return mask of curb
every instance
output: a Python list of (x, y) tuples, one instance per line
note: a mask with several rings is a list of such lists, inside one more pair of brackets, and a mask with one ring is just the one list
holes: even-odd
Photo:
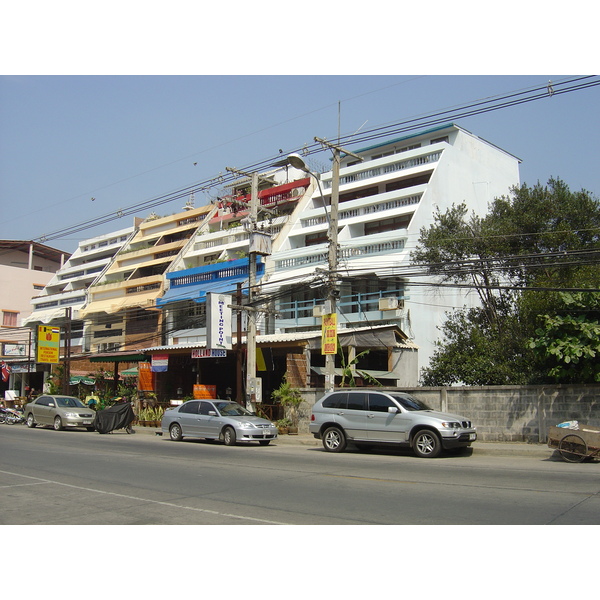
[[(477, 441), (472, 447), (473, 451), (473, 455), (485, 456), (525, 456), (546, 459), (551, 457), (554, 453), (554, 449), (550, 448), (544, 444), (534, 444), (522, 442), (485, 442)], [(301, 434), (281, 435), (274, 441), (274, 444), (284, 445), (311, 446), (316, 447), (321, 446), (321, 442), (310, 434)], [(149, 428), (136, 426), (134, 429), (135, 433), (140, 433), (146, 435), (162, 436), (161, 428), (151, 427)]]

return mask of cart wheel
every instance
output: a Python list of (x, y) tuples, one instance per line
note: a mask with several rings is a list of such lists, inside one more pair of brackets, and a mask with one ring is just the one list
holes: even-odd
[(558, 446), (558, 450), (561, 456), (565, 461), (574, 463), (583, 461), (587, 456), (587, 444), (580, 436), (572, 434), (568, 434), (561, 439)]

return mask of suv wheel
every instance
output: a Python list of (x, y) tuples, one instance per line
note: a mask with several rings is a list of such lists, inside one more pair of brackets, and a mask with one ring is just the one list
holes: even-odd
[(322, 442), (326, 451), (333, 452), (343, 452), (346, 447), (346, 438), (344, 433), (339, 427), (332, 426), (325, 430), (322, 437)]
[(438, 456), (441, 451), (441, 443), (439, 437), (432, 430), (421, 430), (413, 437), (413, 449), (416, 455), (423, 458), (433, 458)]

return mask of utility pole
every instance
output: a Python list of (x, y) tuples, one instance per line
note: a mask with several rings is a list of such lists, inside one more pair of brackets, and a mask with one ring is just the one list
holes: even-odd
[[(243, 387), (242, 383), (243, 371), (243, 360), (242, 337), (242, 310), (237, 310), (237, 330), (236, 353), (236, 394), (235, 398), (237, 402), (241, 404), (243, 401)], [(237, 284), (236, 302), (240, 307), (242, 304), (242, 283)]]
[(71, 323), (72, 311), (71, 307), (67, 307), (65, 310), (66, 325), (65, 326), (64, 355), (63, 383), (62, 388), (64, 395), (69, 395), (70, 387), (70, 368), (71, 346)]
[[(240, 174), (251, 178), (251, 190), (249, 208), (249, 215), (244, 226), (249, 235), (249, 282), (248, 307), (232, 306), (236, 310), (245, 310), (247, 315), (247, 331), (246, 350), (247, 354), (246, 371), (246, 407), (252, 411), (256, 411), (257, 393), (256, 356), (257, 317), (260, 310), (252, 306), (256, 296), (256, 262), (258, 254), (270, 254), (270, 234), (269, 239), (268, 248), (264, 248), (259, 252), (257, 247), (265, 245), (259, 243), (257, 239), (259, 235), (257, 231), (258, 207), (259, 202), (258, 191), (259, 174), (256, 172), (248, 173), (229, 167), (225, 167), (228, 171)], [(278, 183), (271, 178), (260, 176), (261, 179), (273, 184)], [(273, 212), (263, 208), (267, 212)]]
[[(257, 313), (252, 311), (247, 311), (247, 355), (246, 388), (247, 403), (254, 411), (256, 403), (256, 355)], [(249, 283), (248, 302), (251, 306), (255, 296), (256, 276), (256, 253), (252, 251), (252, 236), (257, 224), (258, 204), (258, 174), (253, 172), (251, 178), (250, 221), (248, 225), (249, 229)]]
[[(332, 184), (331, 203), (330, 208), (328, 234), (329, 245), (328, 250), (328, 308), (327, 312), (335, 317), (336, 328), (336, 349), (337, 347), (337, 302), (340, 292), (338, 285), (338, 223), (340, 164), (342, 152), (361, 161), (364, 158), (316, 136), (314, 140), (331, 149), (333, 153)], [(333, 391), (335, 385), (335, 361), (336, 353), (325, 353), (325, 392)]]

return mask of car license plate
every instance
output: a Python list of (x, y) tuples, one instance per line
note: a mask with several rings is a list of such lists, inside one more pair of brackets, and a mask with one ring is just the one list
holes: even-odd
[(84, 420), (83, 423), (85, 425), (89, 425), (93, 422), (90, 420)]
[(469, 440), (472, 441), (476, 440), (476, 435), (475, 433), (471, 433), (469, 436)]

